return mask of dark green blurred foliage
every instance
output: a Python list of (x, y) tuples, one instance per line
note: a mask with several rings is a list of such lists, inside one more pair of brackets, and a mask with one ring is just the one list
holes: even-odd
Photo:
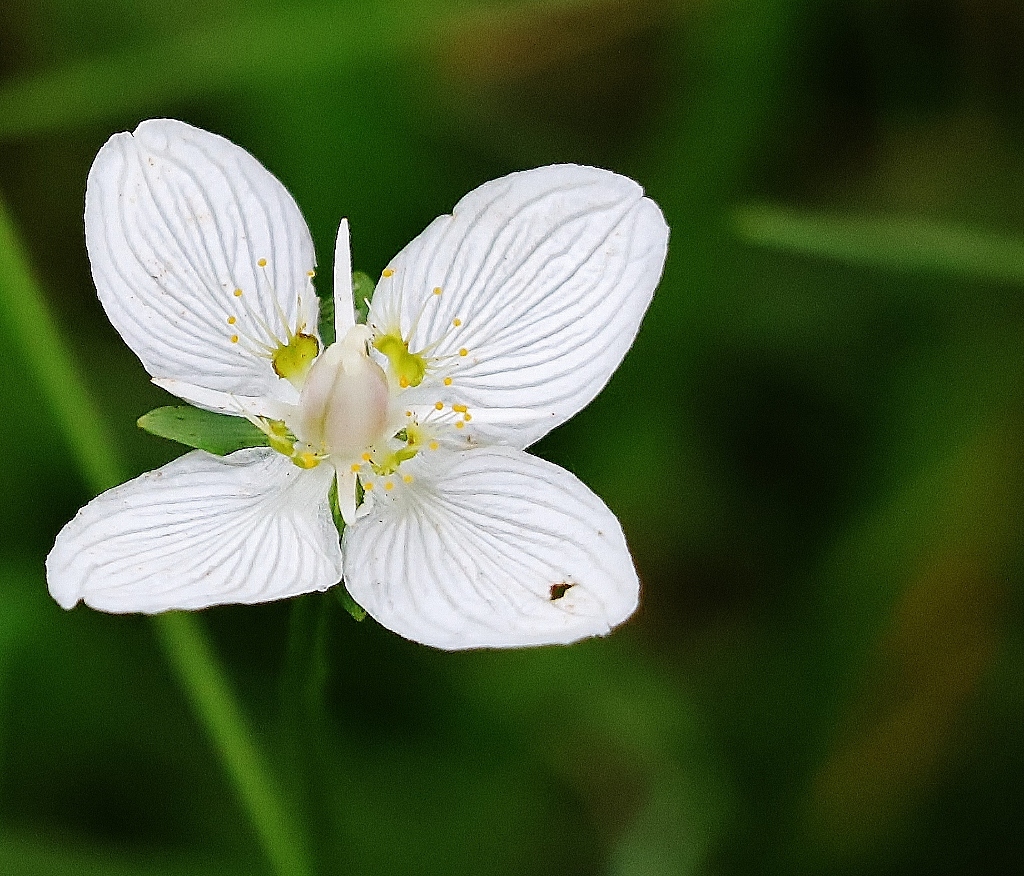
[[(92, 289), (83, 242), (82, 201), (89, 162), (109, 134), (165, 114), (220, 132), (251, 151), (297, 196), (327, 269), (339, 218), (351, 218), (355, 266), (375, 277), (391, 255), (473, 186), (511, 170), (560, 160), (600, 164), (634, 176), (663, 207), (673, 232), (667, 273), (634, 350), (598, 400), (536, 449), (584, 478), (621, 517), (645, 586), (641, 612), (611, 639), (531, 652), (440, 654), (350, 618), (332, 594), (256, 608), (221, 608), (203, 615), (289, 804), (306, 831), (318, 873), (563, 874), (1015, 873), (1024, 870), (1024, 713), (1024, 607), (1021, 603), (1024, 379), (1024, 10), (1003, 0), (813, 2), (809, 0), (562, 0), (491, 3), (414, 0), (166, 4), (141, 0), (9, 0), (0, 7), (0, 192), (75, 367), (81, 372), (126, 472), (137, 473), (174, 457), (180, 448), (135, 429), (139, 415), (169, 402), (106, 322)], [(1, 318), (0, 541), (0, 872), (16, 874), (244, 874), (270, 872), (218, 759), (143, 620), (58, 609), (46, 595), (41, 563), (58, 529), (88, 497), (87, 481), (19, 344), (54, 344)], [(0, 308), (22, 300), (0, 252)]]

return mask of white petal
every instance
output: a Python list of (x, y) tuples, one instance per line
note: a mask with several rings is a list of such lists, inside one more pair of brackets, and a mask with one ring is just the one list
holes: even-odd
[(396, 480), (395, 489), (386, 493), (375, 483), (373, 503), (344, 533), (345, 579), (349, 592), (380, 624), (414, 641), (446, 649), (523, 646), (572, 642), (585, 637), (605, 634), (631, 614), (637, 605), (639, 584), (620, 525), (607, 506), (570, 472), (513, 448), (493, 447), (460, 452), (434, 451), (402, 466), (417, 473), (411, 486)]
[(666, 254), (668, 230), (661, 212), (635, 182), (608, 171), (572, 165), (556, 165), (513, 174), (488, 183), (463, 197), (450, 216), (439, 217), (392, 261), (375, 294), (368, 322), (387, 332), (397, 322), (406, 333), (415, 325), (409, 348), (416, 352), (444, 338), (432, 351), (433, 357), (447, 357), (448, 370), (435, 370), (434, 381), (450, 373), (454, 384), (443, 396), (482, 414), (477, 429), (483, 439), (525, 447), (584, 407), (604, 386), (633, 341), (659, 279)]
[(239, 395), (213, 390), (182, 381), (164, 378), (152, 378), (151, 383), (197, 407), (212, 411), (251, 418), (263, 416), (273, 419), (287, 420), (294, 416), (300, 393), (287, 381), (281, 379), (272, 388), (273, 395), (256, 397)]
[(145, 121), (133, 132), (113, 135), (98, 153), (89, 175), (85, 211), (86, 240), (98, 295), (111, 321), (153, 376), (187, 381), (214, 390), (252, 396), (268, 395), (278, 379), (260, 343), (272, 348), (287, 337), (287, 329), (316, 333), (317, 304), (310, 277), (315, 264), (312, 240), (296, 204), (284, 187), (250, 154), (221, 137), (170, 119)]
[(196, 609), (223, 603), (257, 603), (329, 588), (341, 579), (341, 553), (327, 498), (333, 468), (325, 464), (311, 470), (300, 470), (283, 455), (255, 447), (221, 458), (196, 450), (95, 498), (61, 531), (46, 562), (49, 593), (66, 609), (81, 601), (103, 611), (153, 613), (171, 609)]
[(347, 218), (341, 220), (337, 237), (334, 258), (334, 299), (336, 339), (340, 341), (355, 323), (353, 295), (349, 224)]

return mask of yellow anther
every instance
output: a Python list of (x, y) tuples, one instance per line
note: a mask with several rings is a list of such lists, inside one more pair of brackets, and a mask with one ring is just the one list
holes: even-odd
[(439, 411), (443, 410), (444, 406), (443, 402), (439, 401), (434, 404), (435, 409)]
[(371, 454), (367, 452), (366, 452), (362, 454), (362, 458), (364, 462), (370, 462), (372, 458)]
[(435, 287), (433, 290), (433, 294), (436, 295), (441, 295), (442, 291), (441, 287)]
[(467, 413), (467, 407), (462, 404), (453, 404), (451, 409), (457, 413)]
[(239, 341), (239, 336), (237, 335), (232, 335), (230, 338), (230, 342), (233, 343), (238, 343)]
[(267, 263), (267, 262), (266, 258), (260, 258), (257, 263), (259, 267), (266, 267)]
[(243, 292), (240, 288), (236, 288), (233, 293), (234, 297), (241, 297), (243, 293)]
[(229, 325), (233, 325), (237, 322), (237, 318), (236, 317), (232, 315), (227, 317), (227, 322)]
[(453, 382), (451, 377), (445, 377), (443, 381), (444, 385), (448, 386), (452, 385), (452, 381)]
[(464, 422), (468, 422), (472, 419), (471, 415), (468, 412), (463, 415)]
[(394, 270), (389, 268), (383, 269), (382, 276), (388, 279), (394, 275)]
[(468, 356), (468, 350), (465, 348), (461, 348), (459, 351), (459, 356), (464, 357)]
[(430, 450), (435, 451), (439, 449), (439, 443), (436, 441), (431, 441), (428, 446)]
[(315, 277), (315, 270), (311, 270), (307, 272), (307, 276), (311, 279)]
[(358, 463), (353, 463), (351, 466), (351, 470), (353, 473), (357, 473), (361, 470), (361, 465)]
[(394, 486), (393, 482), (389, 481), (386, 481), (384, 485), (384, 489), (387, 490), (392, 490)]
[(363, 483), (363, 487), (364, 491), (369, 491), (373, 489), (375, 483), (368, 481)]
[(408, 417), (412, 417), (412, 411), (407, 411), (409, 410), (405, 411), (405, 416)]
[(462, 322), (460, 318), (456, 318), (454, 319), (453, 320), (453, 326), (457, 327), (461, 326)]
[(292, 460), (295, 465), (303, 469), (308, 469), (316, 467), (320, 463), (320, 459), (313, 453), (309, 451), (305, 451), (292, 456)]
[(464, 428), (465, 424), (463, 421), (458, 421), (454, 424), (456, 428), (460, 429)]
[(402, 477), (403, 481), (407, 484), (412, 483), (413, 481), (413, 476), (412, 476), (408, 474), (404, 474)]
[(399, 384), (401, 388), (409, 388), (409, 381), (407, 377), (402, 374), (399, 378)]

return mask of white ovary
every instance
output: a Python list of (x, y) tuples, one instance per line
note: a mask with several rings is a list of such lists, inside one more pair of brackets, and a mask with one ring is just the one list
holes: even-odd
[(337, 464), (344, 465), (359, 459), (366, 450), (384, 438), (389, 417), (390, 397), (387, 378), (380, 366), (369, 357), (367, 347), (371, 334), (365, 326), (357, 325), (350, 329), (342, 340), (330, 347), (318, 357), (307, 375), (301, 389), (295, 431), (297, 436), (311, 445), (316, 452), (324, 454)]

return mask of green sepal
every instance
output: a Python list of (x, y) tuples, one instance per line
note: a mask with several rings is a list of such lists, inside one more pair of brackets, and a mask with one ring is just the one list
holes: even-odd
[(148, 433), (221, 456), (249, 447), (269, 446), (268, 436), (246, 419), (187, 406), (165, 406), (153, 410), (138, 419), (137, 425)]
[(335, 317), (335, 309), (333, 296), (328, 294), (322, 295), (318, 294), (319, 307), (318, 326), (319, 334), (325, 348), (336, 342)]
[[(368, 614), (353, 598), (346, 588), (343, 579), (333, 590), (342, 606), (350, 616), (357, 621), (363, 621)], [(329, 502), (333, 519), (340, 538), (344, 531), (345, 524), (341, 514), (338, 500), (337, 479), (333, 479), (329, 493)]]
[(371, 277), (366, 273), (359, 271), (355, 271), (352, 276), (353, 300), (357, 322), (365, 324), (368, 314), (368, 302), (372, 301), (375, 285)]

